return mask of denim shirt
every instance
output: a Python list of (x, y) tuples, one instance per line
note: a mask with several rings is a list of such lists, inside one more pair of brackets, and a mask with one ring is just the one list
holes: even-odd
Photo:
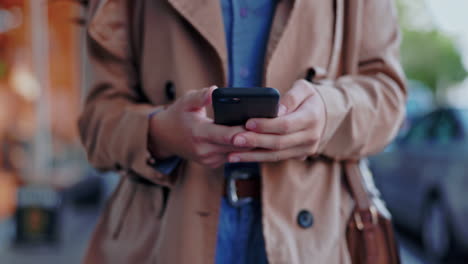
[[(228, 55), (228, 86), (233, 87), (257, 87), (262, 85), (262, 81), (264, 66), (264, 61), (271, 24), (277, 0), (220, 0), (221, 4)], [(177, 166), (180, 162), (180, 158), (175, 157), (157, 161), (155, 168), (164, 174), (170, 174)], [(250, 166), (257, 165), (251, 163), (242, 166)], [(233, 164), (230, 166), (239, 166)]]
[[(276, 5), (276, 0), (221, 0), (221, 5), (228, 55), (228, 86), (242, 88), (257, 87), (262, 85), (265, 55), (273, 16)], [(228, 175), (233, 169), (241, 167), (247, 167), (259, 170), (258, 163), (226, 163), (224, 175)]]
[(277, 0), (221, 0), (222, 11), (224, 24), (228, 55), (229, 76), (228, 85), (234, 87), (251, 87), (260, 86), (262, 83), (264, 61), (269, 34), (273, 15)]
[[(262, 85), (265, 55), (273, 16), (276, 5), (276, 0), (221, 0), (221, 3), (228, 54), (229, 71), (228, 78), (228, 87), (253, 87)], [(245, 263), (268, 264), (263, 236), (262, 227), (261, 206), (258, 200), (238, 208), (232, 207), (224, 197), (221, 203), (218, 228), (215, 262), (217, 264)], [(258, 169), (258, 163), (226, 163), (225, 168), (225, 177), (236, 167), (248, 167)]]

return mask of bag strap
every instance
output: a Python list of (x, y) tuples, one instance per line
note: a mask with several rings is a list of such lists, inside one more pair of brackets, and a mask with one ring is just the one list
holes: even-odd
[(379, 251), (376, 242), (376, 233), (379, 227), (378, 224), (379, 219), (377, 210), (373, 203), (365, 184), (361, 166), (365, 166), (366, 165), (361, 163), (364, 161), (348, 161), (343, 163), (345, 177), (350, 187), (350, 192), (356, 203), (356, 208), (353, 213), (352, 217), (353, 217), (357, 228), (362, 234), (365, 263), (369, 264), (373, 263), (377, 263)]
[(360, 166), (360, 161), (348, 161), (344, 163), (344, 173), (347, 181), (350, 187), (351, 194), (355, 200), (356, 204), (360, 210), (366, 210), (370, 208), (372, 203), (368, 191), (366, 190)]

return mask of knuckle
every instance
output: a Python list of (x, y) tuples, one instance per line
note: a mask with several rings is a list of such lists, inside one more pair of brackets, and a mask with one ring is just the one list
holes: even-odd
[(311, 135), (309, 135), (305, 138), (304, 143), (307, 145), (311, 145), (315, 143), (316, 141), (316, 140), (313, 134)]
[(184, 103), (187, 103), (194, 95), (195, 91), (193, 90), (191, 90), (189, 91), (183, 95), (182, 100), (180, 100)]
[(212, 168), (210, 169), (215, 169), (219, 167), (219, 164), (215, 163), (211, 163), (207, 165), (209, 166), (208, 167)]
[(205, 166), (209, 166), (209, 164), (210, 164), (208, 160), (204, 159), (199, 159), (199, 163)]
[(300, 114), (300, 115), (295, 116), (293, 120), (290, 121), (290, 123), (300, 127), (303, 128), (300, 130), (308, 128), (311, 124), (312, 123), (310, 114), (309, 113), (308, 111), (307, 113), (303, 111)]
[(202, 149), (200, 145), (195, 145), (193, 150), (195, 155), (199, 157), (201, 157)]
[(210, 152), (209, 150), (208, 150), (204, 147), (200, 145), (195, 147), (195, 154), (200, 158), (204, 159), (209, 158), (211, 153)]
[(286, 95), (285, 102), (286, 100), (286, 102), (289, 107), (293, 107), (294, 108), (297, 104), (297, 99), (295, 95), (290, 93), (291, 94)]
[(200, 133), (199, 132), (198, 126), (193, 126), (190, 132), (191, 137), (193, 142), (198, 143), (202, 141), (202, 138)]
[(236, 129), (232, 129), (230, 130), (220, 131), (220, 133), (221, 137), (222, 137), (220, 142), (224, 144), (232, 144), (233, 142), (234, 137), (239, 133), (241, 132)]
[(298, 80), (296, 84), (299, 91), (304, 94), (310, 94), (313, 90), (311, 86), (313, 85), (309, 82), (303, 79), (299, 80)]
[(260, 141), (259, 143), (258, 137), (251, 133), (248, 133), (244, 135), (246, 141), (246, 145), (247, 145), (251, 147), (259, 147)]
[(220, 137), (222, 137), (221, 142), (223, 142), (225, 144), (231, 144), (232, 139), (232, 135), (224, 134)]
[(280, 154), (277, 152), (272, 152), (271, 155), (271, 160), (274, 162), (276, 162), (280, 161)]
[(280, 131), (283, 133), (288, 133), (290, 131), (291, 127), (291, 122), (287, 119), (283, 120), (280, 124)]
[(207, 158), (207, 159), (211, 157), (212, 155), (212, 153), (210, 152), (202, 152), (201, 154), (200, 152), (200, 157), (203, 158)]
[(195, 134), (192, 134), (191, 137), (193, 142), (196, 143), (196, 144), (201, 142), (202, 141), (201, 137)]
[(311, 138), (313, 142), (315, 142), (320, 139), (321, 135), (321, 131), (318, 130), (320, 129), (313, 129), (311, 133)]
[(316, 115), (312, 112), (309, 116), (307, 122), (308, 125), (311, 126), (315, 125), (317, 122), (318, 121)]
[(301, 79), (296, 82), (296, 83), (300, 90), (301, 89), (309, 89), (311, 84), (311, 83), (303, 79)]
[(196, 93), (196, 91), (195, 90), (191, 90), (187, 92), (182, 98), (183, 103), (185, 104), (189, 102), (195, 97)]
[(284, 147), (284, 141), (283, 139), (279, 139), (273, 142), (273, 148), (277, 150), (283, 149)]

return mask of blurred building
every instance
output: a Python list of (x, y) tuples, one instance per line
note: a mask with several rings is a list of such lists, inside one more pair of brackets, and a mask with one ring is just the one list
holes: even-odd
[(11, 215), (15, 206), (16, 188), (23, 184), (38, 183), (56, 188), (62, 188), (75, 182), (82, 176), (83, 160), (81, 151), (79, 147), (76, 120), (79, 113), (80, 98), (82, 51), (82, 29), (76, 22), (82, 11), (79, 5), (67, 0), (1, 0), (0, 5), (0, 219)]

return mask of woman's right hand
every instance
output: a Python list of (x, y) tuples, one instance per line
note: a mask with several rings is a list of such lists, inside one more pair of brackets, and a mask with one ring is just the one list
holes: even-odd
[(176, 156), (197, 162), (205, 166), (216, 168), (227, 162), (227, 157), (229, 153), (249, 150), (249, 148), (235, 147), (233, 143), (233, 138), (237, 133), (246, 132), (243, 126), (226, 126), (214, 124), (213, 120), (207, 116), (206, 107), (211, 105), (211, 95), (216, 86), (212, 87), (190, 92), (184, 96), (178, 99), (164, 111), (158, 113), (151, 118), (149, 130), (149, 148), (151, 153), (158, 158), (166, 158), (172, 156)]

